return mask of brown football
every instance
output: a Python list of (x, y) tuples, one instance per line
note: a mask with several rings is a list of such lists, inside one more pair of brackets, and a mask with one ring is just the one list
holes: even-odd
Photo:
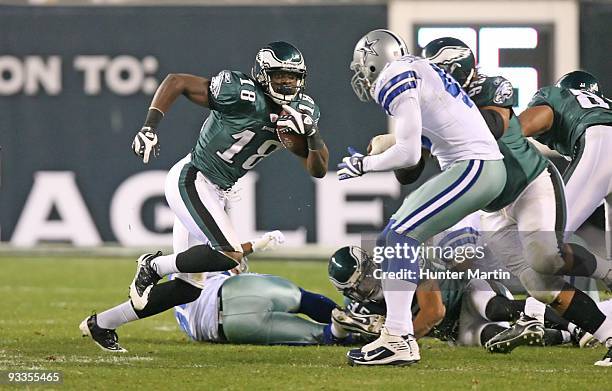
[(304, 158), (308, 157), (308, 148), (306, 136), (297, 134), (288, 128), (281, 128), (277, 127), (276, 131), (278, 139), (284, 147), (296, 155)]

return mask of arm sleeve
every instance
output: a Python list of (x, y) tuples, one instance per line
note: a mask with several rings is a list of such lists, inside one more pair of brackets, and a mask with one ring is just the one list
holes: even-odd
[(403, 185), (407, 185), (415, 182), (420, 176), (424, 169), (425, 165), (425, 160), (423, 156), (422, 156), (417, 165), (413, 167), (409, 168), (398, 169), (394, 170), (395, 176), (399, 183)]
[(502, 137), (505, 131), (503, 118), (501, 116), (497, 111), (485, 109), (479, 109), (479, 110), (490, 130), (496, 140)]
[(417, 164), (421, 157), (421, 143), (422, 123), (420, 107), (418, 101), (415, 97), (407, 96), (400, 101), (393, 112), (396, 119), (395, 134), (396, 143), (391, 147), (381, 154), (365, 157), (363, 161), (364, 172), (379, 171), (388, 171), (400, 168), (413, 166)]

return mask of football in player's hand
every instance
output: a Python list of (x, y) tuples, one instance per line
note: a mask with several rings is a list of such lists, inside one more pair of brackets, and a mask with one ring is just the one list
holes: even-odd
[[(296, 155), (305, 158), (308, 156), (308, 150), (307, 139), (305, 135), (298, 134), (293, 131), (288, 127), (277, 127), (276, 130), (278, 138), (282, 145), (287, 149)], [(283, 112), (281, 115), (285, 113)]]
[(376, 155), (382, 153), (388, 149), (395, 144), (396, 140), (394, 134), (381, 134), (373, 137), (369, 144), (367, 148), (367, 155)]

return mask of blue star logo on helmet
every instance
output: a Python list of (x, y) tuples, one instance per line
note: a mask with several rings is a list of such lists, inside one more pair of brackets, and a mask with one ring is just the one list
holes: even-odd
[(375, 51), (374, 46), (379, 40), (380, 39), (376, 39), (372, 41), (369, 41), (367, 37), (365, 39), (364, 46), (358, 49), (358, 51), (360, 51), (364, 53), (363, 61), (365, 62), (367, 58), (368, 54), (375, 55), (373, 56), (378, 56), (378, 53)]

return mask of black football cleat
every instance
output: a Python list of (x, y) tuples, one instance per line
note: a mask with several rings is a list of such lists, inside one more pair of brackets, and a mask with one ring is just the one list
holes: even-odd
[(155, 258), (162, 255), (161, 251), (156, 252), (158, 253), (152, 254), (150, 253), (141, 255), (137, 261), (137, 268), (135, 276), (130, 286), (129, 293), (129, 297), (135, 310), (141, 310), (145, 308), (147, 304), (150, 291), (161, 278), (156, 271), (151, 265), (151, 261)]
[(332, 322), (338, 327), (350, 332), (359, 333), (371, 336), (379, 336), (385, 320), (384, 316), (375, 314), (365, 315), (356, 313), (347, 308), (347, 309), (336, 308), (332, 310)]
[(517, 347), (522, 345), (529, 346), (544, 346), (544, 329), (541, 323), (536, 319), (522, 314), (521, 316), (513, 326), (501, 332), (493, 337), (485, 343), (485, 349), (492, 353), (509, 353)]
[(97, 315), (93, 314), (83, 320), (79, 326), (83, 336), (84, 337), (88, 336), (92, 338), (95, 343), (104, 351), (115, 353), (123, 353), (128, 352), (118, 344), (118, 337), (115, 330), (105, 329), (98, 326), (97, 321)]
[(608, 338), (608, 339), (605, 344), (605, 345), (608, 349), (607, 353), (606, 353), (602, 359), (594, 363), (595, 366), (610, 367), (612, 367), (612, 338)]
[(599, 341), (591, 334), (580, 328), (580, 327), (576, 326), (571, 334), (571, 339), (573, 344), (581, 348), (591, 348), (595, 347), (599, 345)]

